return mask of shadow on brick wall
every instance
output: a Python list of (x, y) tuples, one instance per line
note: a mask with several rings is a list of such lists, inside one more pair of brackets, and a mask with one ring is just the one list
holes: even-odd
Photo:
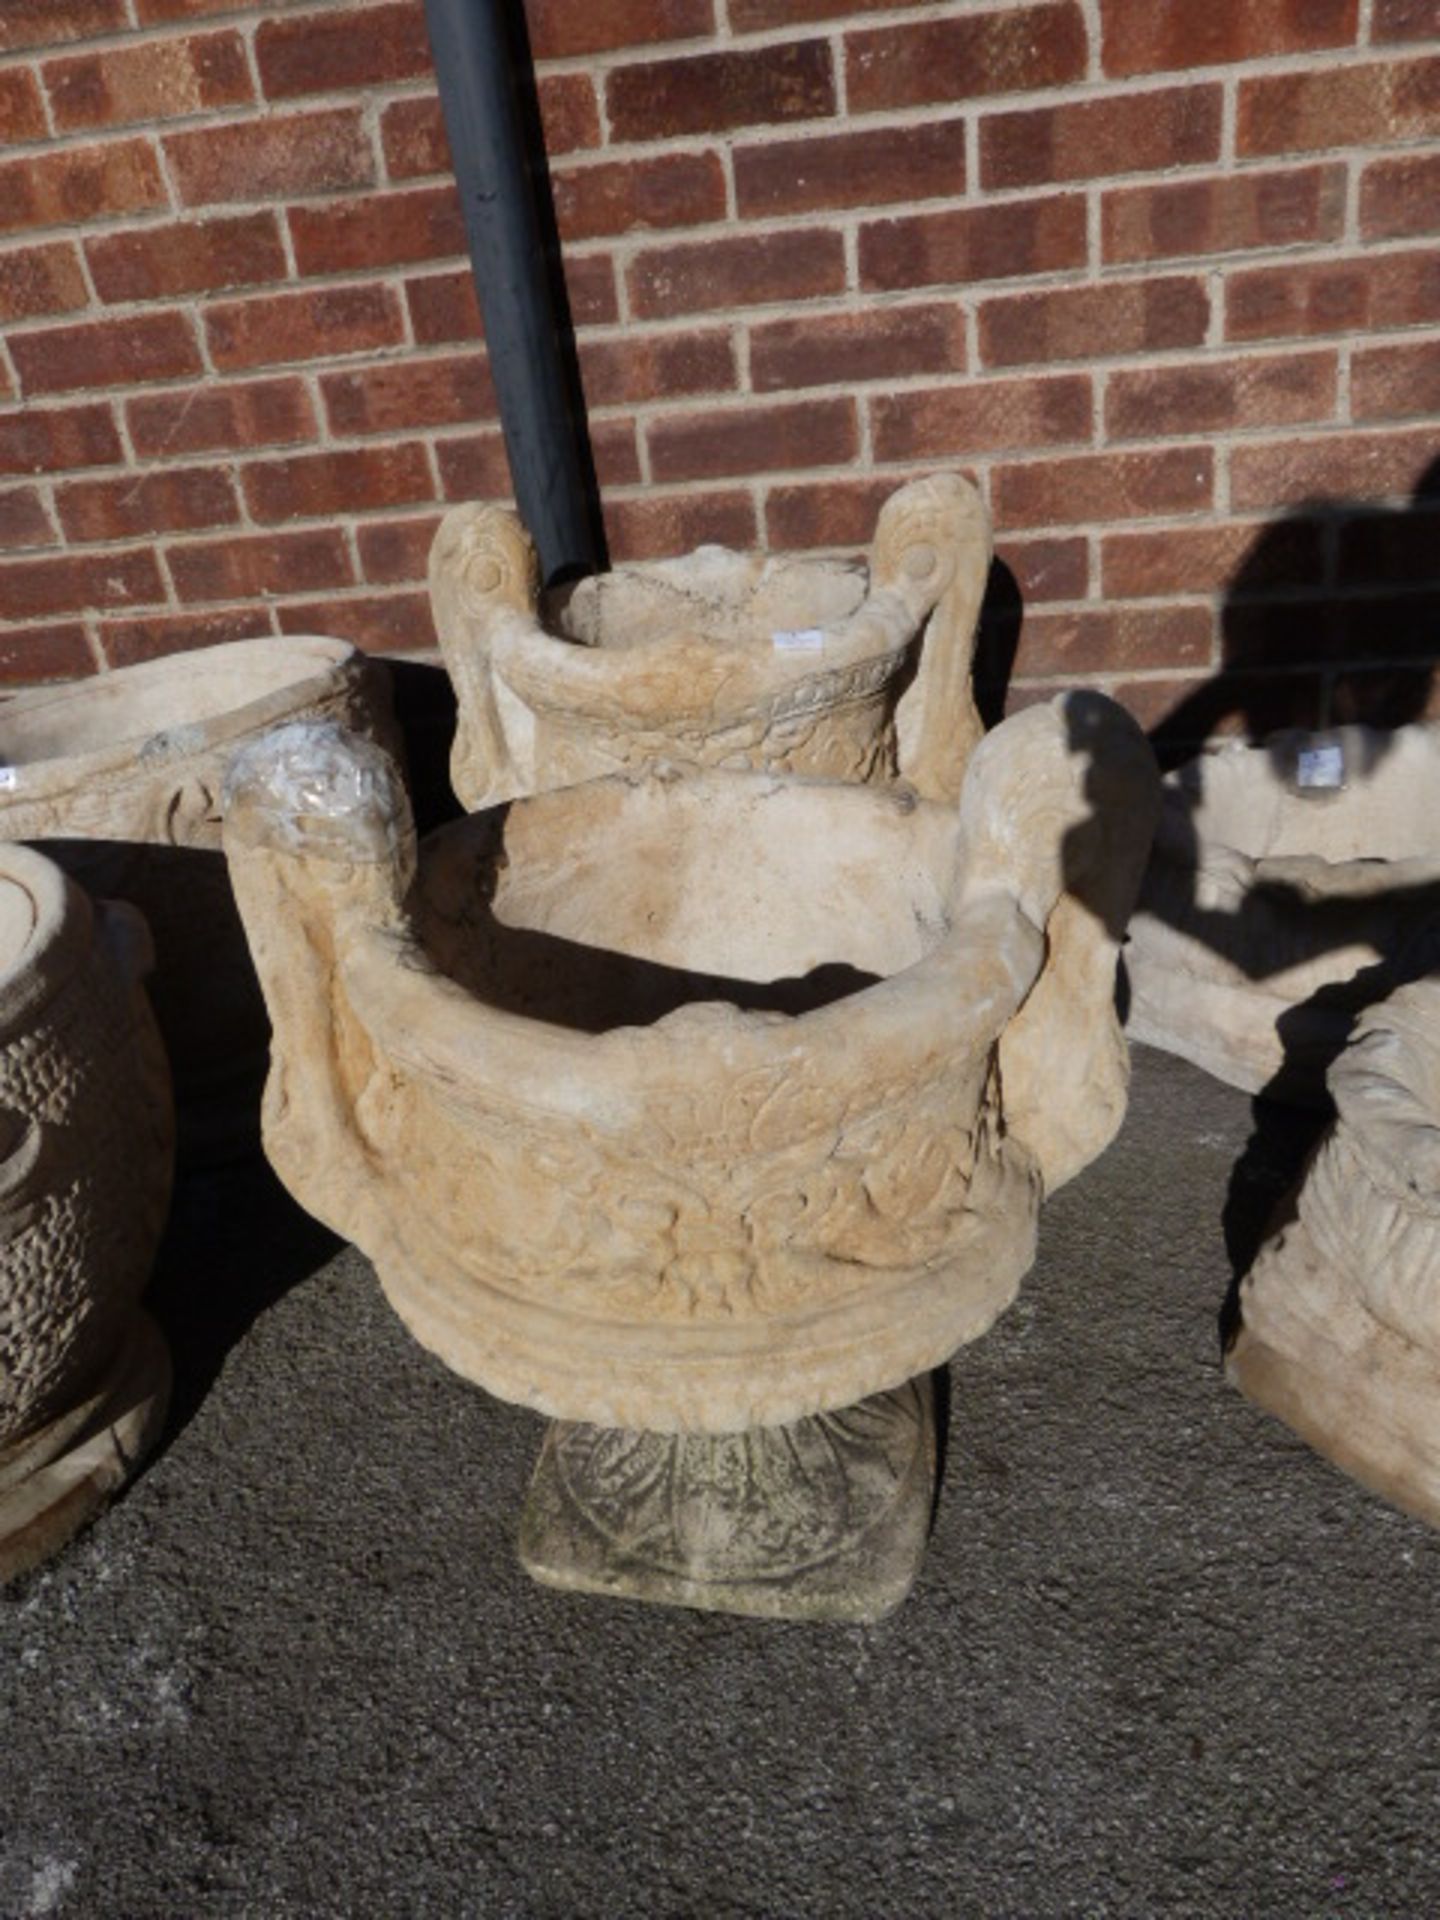
[(1150, 737), (1163, 764), (1172, 764), (1218, 734), (1258, 740), (1283, 727), (1318, 729), (1347, 723), (1390, 729), (1426, 715), (1440, 651), (1440, 461), (1439, 457), (1423, 473), (1408, 506), (1397, 510), (1345, 498), (1314, 498), (1298, 505), (1262, 531), (1227, 585), (1221, 619), (1222, 668), (1154, 727)]

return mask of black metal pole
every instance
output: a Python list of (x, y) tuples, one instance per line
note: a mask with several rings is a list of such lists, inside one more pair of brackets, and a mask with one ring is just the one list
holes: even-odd
[(556, 248), (543, 145), (524, 83), (528, 77), (528, 44), (516, 15), (519, 0), (426, 0), (427, 22), (456, 177), (517, 505), (537, 547), (546, 583), (600, 570), (606, 562), (593, 467)]

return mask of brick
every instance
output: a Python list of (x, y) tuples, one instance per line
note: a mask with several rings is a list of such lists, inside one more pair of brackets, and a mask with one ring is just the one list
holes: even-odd
[(845, 65), (849, 111), (861, 113), (1064, 85), (1085, 78), (1087, 47), (1083, 17), (1074, 0), (975, 13), (967, 10), (961, 17), (852, 32), (845, 36)]
[(1029, 613), (1023, 623), (1013, 667), (1015, 676), (1129, 672), (1154, 667), (1203, 667), (1211, 661), (1214, 619), (1209, 607), (1191, 606), (1159, 609), (1123, 608)]
[[(416, 341), (422, 346), (483, 339), (483, 328), (470, 269), (465, 269), (405, 281), (405, 293)], [(606, 324), (619, 318), (612, 261), (607, 254), (570, 258), (564, 269), (572, 322), (578, 327)]]
[(1044, 537), (1031, 540), (1005, 539), (996, 557), (1010, 573), (1025, 603), (1082, 600), (1088, 591), (1089, 569), (1088, 545), (1083, 537), (1069, 537)]
[(1256, 743), (1280, 728), (1318, 726), (1321, 713), (1321, 679), (1314, 673), (1226, 673), (1202, 678), (1161, 678), (1116, 684), (1107, 689), (1149, 731), (1162, 767), (1171, 767), (1188, 758), (1207, 740), (1240, 734)]
[(1173, 435), (1223, 432), (1258, 427), (1322, 421), (1335, 416), (1338, 365), (1334, 353), (1324, 351), (1230, 361), (1208, 360), (1170, 367), (1116, 370), (1108, 379), (1105, 408), (1106, 438), (1112, 441), (1162, 438)]
[(818, 548), (862, 550), (870, 546), (881, 507), (897, 487), (893, 474), (778, 485), (767, 489), (765, 501), (766, 546), (773, 551), (799, 551)]
[(57, 533), (45, 509), (39, 493), (32, 485), (0, 489), (0, 549), (10, 550), (42, 546), (54, 546), (57, 542)]
[[(1335, 677), (1332, 698), (1332, 719), (1339, 724), (1354, 723), (1390, 730), (1415, 720), (1433, 721), (1440, 712), (1440, 689), (1435, 686), (1431, 663), (1425, 661), (1409, 667), (1393, 666), (1370, 670), (1347, 669)], [(1410, 620), (1417, 624), (1424, 618), (1413, 606), (1404, 609)], [(1390, 615), (1390, 607), (1376, 608), (1383, 623)]]
[(964, 316), (956, 303), (946, 302), (914, 307), (872, 307), (866, 311), (760, 323), (751, 327), (751, 383), (756, 391), (858, 382), (930, 373), (963, 372), (967, 363)]
[(8, 144), (46, 138), (49, 132), (38, 84), (33, 72), (27, 68), (16, 68), (0, 73), (0, 140)]
[(746, 550), (755, 548), (758, 539), (753, 505), (747, 493), (725, 490), (674, 496), (651, 493), (643, 498), (605, 503), (607, 541), (612, 562), (620, 563), (683, 555), (706, 543)]
[(103, 302), (116, 303), (175, 297), (282, 280), (288, 274), (286, 257), (276, 217), (267, 212), (211, 220), (137, 228), (123, 233), (93, 237), (86, 242), (86, 253), (96, 290)]
[(1087, 218), (1084, 196), (1074, 193), (930, 213), (863, 225), (859, 237), (859, 269), (862, 288), (885, 291), (929, 285), (955, 285), (1083, 267), (1087, 257)]
[(423, 8), (409, 0), (365, 8), (362, 14), (349, 7), (299, 18), (263, 19), (255, 34), (255, 54), (265, 95), (272, 100), (359, 87), (374, 87), (388, 82), (429, 76), (434, 71)]
[(541, 76), (537, 85), (545, 148), (549, 156), (597, 146), (602, 142), (598, 104), (593, 83), (588, 75), (572, 73)]
[(711, 240), (707, 243), (656, 248), (638, 253), (630, 265), (628, 277), (632, 312), (641, 317), (660, 317), (688, 312), (726, 310), (734, 307), (804, 299), (841, 291), (845, 283), (844, 245), (840, 234), (816, 229)]
[(1259, 77), (1243, 81), (1239, 87), (1236, 142), (1241, 155), (1332, 149), (1344, 145), (1377, 145), (1434, 133), (1440, 125), (1440, 58), (1387, 62), (1361, 66), (1327, 66), (1320, 70)]
[(1102, 249), (1106, 262), (1134, 262), (1312, 243), (1338, 238), (1343, 228), (1346, 188), (1346, 168), (1339, 165), (1306, 167), (1271, 173), (1250, 173), (1118, 189), (1105, 193), (1102, 204)]
[(331, 429), (337, 435), (397, 432), (495, 418), (497, 409), (495, 391), (485, 355), (468, 353), (436, 359), (413, 358), (321, 376), (321, 390)]
[(1207, 448), (1187, 447), (1153, 452), (1082, 455), (997, 467), (992, 474), (992, 508), (997, 526), (1082, 525), (1100, 522), (1195, 512), (1211, 504), (1213, 496), (1213, 457)]
[(465, 230), (455, 185), (449, 184), (339, 200), (323, 206), (293, 207), (286, 213), (300, 275), (358, 272), (466, 254)]
[(980, 352), (983, 365), (1002, 366), (1080, 358), (1101, 358), (1138, 351), (1154, 352), (1201, 345), (1209, 322), (1209, 295), (1203, 279), (1177, 276), (1143, 281), (1067, 287), (985, 300), (979, 307)]
[(1352, 361), (1351, 390), (1351, 413), (1355, 421), (1393, 419), (1440, 414), (1440, 348), (1432, 337), (1419, 343), (1356, 349)]
[(75, 247), (67, 242), (7, 250), (0, 254), (0, 324), (79, 309), (88, 304), (89, 296)]
[(650, 424), (647, 434), (652, 473), (659, 482), (710, 479), (762, 472), (841, 464), (857, 456), (858, 438), (854, 405), (848, 398), (740, 408), (660, 419)]
[[(510, 499), (513, 491), (501, 433), (494, 431), (435, 442), (445, 500)], [(590, 444), (600, 485), (620, 486), (638, 483), (640, 473), (634, 426), (628, 419), (591, 422)]]
[(774, 142), (735, 150), (734, 163), (739, 213), (745, 218), (959, 195), (965, 188), (964, 121), (946, 119), (896, 132), (893, 128)]
[(1340, 596), (1328, 591), (1312, 599), (1279, 600), (1268, 603), (1229, 603), (1225, 612), (1226, 649), (1247, 662), (1266, 665), (1283, 664), (1355, 663), (1371, 658), (1434, 658), (1434, 598), (1429, 594), (1388, 594), (1382, 597)]
[[(380, 133), (388, 177), (397, 180), (452, 172), (452, 162), (441, 107), (437, 96), (390, 102), (380, 112)], [(564, 74), (542, 77), (538, 89), (547, 153), (551, 156), (600, 145), (599, 113), (593, 83), (588, 75)]]
[(367, 652), (411, 652), (433, 649), (437, 643), (426, 592), (399, 592), (388, 595), (281, 604), (275, 611), (282, 633), (318, 633), (347, 640)]
[(623, 67), (606, 77), (606, 99), (613, 141), (649, 141), (764, 124), (816, 119), (835, 113), (836, 99), (829, 44), (816, 40), (743, 51), (714, 52)]
[(42, 72), (57, 130), (66, 132), (209, 112), (253, 101), (254, 92), (241, 36), (232, 30), (208, 35), (158, 40), (45, 62)]
[(987, 115), (980, 126), (980, 175), (985, 189), (1039, 185), (1051, 181), (1153, 171), (1217, 161), (1220, 152), (1221, 90), (1218, 85), (1201, 85), (1095, 99)]
[(166, 559), (179, 598), (186, 603), (263, 598), (283, 594), (308, 593), (352, 585), (354, 574), (343, 532), (330, 528), (185, 543), (168, 547)]
[(124, 0), (7, 0), (0, 8), (0, 53), (36, 46), (48, 46), (125, 30), (130, 25)]
[(738, 382), (734, 351), (728, 332), (712, 328), (698, 333), (641, 335), (627, 331), (623, 339), (582, 341), (579, 356), (586, 401), (591, 408), (639, 404), (646, 401), (734, 390)]
[(398, 302), (392, 290), (384, 285), (360, 285), (270, 296), (214, 305), (205, 311), (205, 324), (212, 360), (221, 371), (316, 358), (331, 358), (401, 343), (404, 330)]
[(161, 601), (166, 597), (154, 552), (148, 547), (98, 555), (66, 555), (0, 565), (0, 606), (4, 606), (7, 620), (19, 620)]
[(1372, 511), (1343, 522), (1339, 531), (1337, 555), (1337, 581), (1341, 586), (1440, 583), (1440, 512), (1421, 512), (1412, 508), (1401, 512)]
[[(855, 0), (729, 0), (728, 12), (733, 32), (748, 32), (852, 16), (855, 11)], [(865, 11), (876, 12), (912, 4), (912, 0), (865, 0)]]
[(1090, 376), (1077, 374), (1057, 378), (986, 381), (880, 396), (871, 402), (876, 457), (883, 461), (901, 461), (943, 454), (966, 454), (1088, 441), (1092, 426), (1093, 408)]
[(241, 472), (245, 499), (253, 518), (261, 522), (361, 511), (434, 499), (434, 489), (423, 445), (411, 442), (371, 448), (335, 450), (249, 463)]
[(720, 220), (726, 213), (725, 181), (718, 153), (682, 153), (635, 161), (608, 162), (559, 171), (551, 177), (559, 234), (570, 242), (647, 228), (673, 228)]
[(107, 387), (200, 374), (202, 367), (189, 319), (173, 311), (131, 318), (88, 321), (33, 331), (10, 338), (10, 349), (26, 395), (94, 387)]
[(130, 139), (95, 145), (71, 146), (0, 164), (0, 233), (54, 225), (69, 227), (95, 217), (119, 215), (167, 205), (167, 195), (154, 152), (146, 140)]
[(363, 577), (368, 583), (385, 585), (422, 581), (427, 577), (429, 551), (440, 522), (440, 515), (430, 514), (419, 518), (368, 524), (358, 528), (357, 541)]
[(1417, 236), (1440, 231), (1440, 154), (1433, 153), (1376, 161), (1363, 169), (1360, 182), (1359, 223), (1363, 239)]
[(314, 438), (315, 420), (308, 393), (298, 378), (281, 378), (241, 384), (192, 387), (182, 392), (142, 396), (127, 402), (126, 413), (131, 441), (139, 458), (152, 459), (208, 452), (246, 450), (259, 446), (306, 443)]
[(1129, 0), (1102, 0), (1103, 65), (1107, 74), (1125, 76), (1164, 70), (1179, 70), (1354, 45), (1357, 30), (1358, 0), (1204, 0), (1153, 0), (1139, 8)]
[(1237, 510), (1271, 508), (1323, 497), (1340, 497), (1358, 501), (1414, 494), (1436, 459), (1434, 427), (1383, 433), (1333, 433), (1308, 439), (1289, 438), (1280, 442), (1236, 446), (1231, 452), (1231, 498)]
[(273, 635), (275, 630), (268, 608), (255, 607), (218, 613), (158, 613), (127, 620), (103, 620), (97, 623), (101, 648), (110, 667), (120, 668), (177, 653), (254, 637)]
[(182, 468), (121, 477), (70, 482), (56, 488), (56, 505), (63, 531), (70, 542), (108, 542), (172, 532), (235, 524), (240, 515), (233, 481), (227, 471), (216, 468)]
[(1115, 533), (1104, 536), (1101, 549), (1102, 591), (1107, 598), (1157, 598), (1180, 594), (1220, 595), (1248, 560), (1250, 589), (1321, 585), (1325, 552), (1320, 528), (1313, 521), (1286, 522), (1270, 527), (1235, 521), (1224, 525)]
[(1440, 317), (1440, 258), (1429, 249), (1408, 253), (1383, 254), (1311, 264), (1300, 261), (1232, 273), (1227, 280), (1225, 329), (1228, 340), (1248, 340), (1364, 331), (1422, 323)]
[(1440, 39), (1440, 0), (1375, 0), (1371, 36), (1376, 45), (1427, 39)]
[(372, 185), (375, 165), (360, 108), (340, 108), (325, 111), (267, 115), (263, 118), (165, 135), (164, 150), (183, 202), (188, 205), (275, 199)]
[(49, 473), (67, 469), (117, 464), (123, 459), (123, 451), (109, 405), (92, 404), (44, 409), (30, 407), (0, 416), (0, 474)]
[(27, 685), (81, 677), (93, 672), (96, 668), (83, 625), (79, 621), (42, 626), (18, 627), (12, 625), (0, 632), (0, 680), (12, 685)]
[(712, 0), (588, 0), (580, 7), (571, 0), (524, 0), (532, 53), (539, 60), (566, 58), (671, 40), (708, 37), (716, 25)]
[(236, 10), (236, 0), (133, 0), (138, 22), (142, 26), (203, 18)]

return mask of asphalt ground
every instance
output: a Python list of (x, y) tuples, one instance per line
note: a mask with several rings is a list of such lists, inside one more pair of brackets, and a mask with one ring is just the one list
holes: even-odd
[(1245, 1240), (1296, 1160), (1301, 1130), (1271, 1114), (1256, 1147), (1253, 1104), (1177, 1061), (1138, 1049), (1131, 1112), (1117, 1145), (1045, 1209), (1038, 1260), (1014, 1309), (951, 1367), (948, 1445), (932, 1541), (913, 1597), (871, 1629), (771, 1624), (555, 1594), (532, 1585), (514, 1559), (515, 1525), (543, 1423), (453, 1376), (403, 1332), (366, 1262), (301, 1216), (258, 1164), (187, 1179), (153, 1293), (178, 1361), (176, 1401), (164, 1446), (118, 1506), (0, 1605), (0, 1914), (28, 1916), (911, 1915), (1433, 1915), (1440, 1911), (1440, 1541), (1342, 1478), (1223, 1383), (1216, 1324), (1232, 1273), (1226, 1238)]

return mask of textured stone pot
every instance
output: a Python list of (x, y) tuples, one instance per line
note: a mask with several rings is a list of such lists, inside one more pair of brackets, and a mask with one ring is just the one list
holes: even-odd
[[(809, 1529), (805, 1568), (744, 1557), (776, 1534), (766, 1502), (702, 1503), (700, 1560), (623, 1577), (587, 1547), (557, 1566), (526, 1553), (541, 1576), (753, 1611), (879, 1612), (908, 1587), (925, 1530), (929, 1417), (910, 1381), (986, 1330), (1031, 1262), (1040, 1197), (1108, 1143), (1124, 1111), (1127, 1059), (1111, 1006), (1116, 948), (1145, 854), (1158, 784), (1147, 745), (1119, 709), (1097, 696), (1076, 696), (1010, 719), (976, 749), (958, 810), (900, 793), (746, 772), (644, 773), (546, 794), (441, 829), (415, 854), (404, 795), (386, 756), (330, 729), (287, 728), (236, 760), (226, 806), (226, 852), (276, 1033), (264, 1118), (267, 1152), (296, 1198), (373, 1257), (388, 1295), (416, 1336), (470, 1380), (571, 1423), (649, 1435), (639, 1457), (552, 1438), (551, 1464), (647, 1478), (657, 1472), (711, 1487), (777, 1486), (756, 1461), (841, 1457), (862, 1429), (880, 1449), (854, 1448), (871, 1480)], [(866, 1538), (903, 1537), (902, 1563), (854, 1577), (836, 1540), (860, 1510), (872, 1515)], [(845, 1410), (840, 1429), (801, 1443), (793, 1424)], [(593, 1488), (587, 1525), (595, 1516), (616, 1489)], [(902, 1526), (875, 1490), (907, 1500)]]
[(95, 896), (128, 900), (143, 910), (156, 942), (156, 968), (149, 989), (172, 1063), (186, 1154), (206, 1160), (254, 1146), (267, 1040), (264, 1010), (233, 903), (220, 846), (219, 797), (226, 764), (238, 745), (287, 720), (329, 718), (366, 733), (388, 726), (388, 699), (374, 667), (345, 642), (306, 636), (245, 641), (185, 653), (78, 682), (22, 693), (0, 704), (0, 836), (39, 843)]
[(1363, 1484), (1434, 1525), (1440, 1525), (1440, 980), (1406, 985), (1360, 1017), (1352, 1038), (1329, 1072), (1337, 1116), (1296, 1191), (1280, 1209), (1268, 1241), (1241, 1287), (1239, 1328), (1226, 1363), (1231, 1380)]
[(446, 515), (431, 549), (430, 590), (436, 626), (461, 709), (451, 767), (455, 790), (469, 810), (664, 759), (679, 765), (781, 770), (859, 781), (903, 775), (924, 798), (953, 801), (981, 727), (969, 685), (974, 633), (992, 554), (988, 518), (975, 489), (956, 475), (906, 484), (881, 511), (869, 568), (829, 560), (765, 558), (707, 546), (685, 559), (622, 567), (553, 596), (540, 596), (534, 551), (516, 515), (496, 507), (463, 506)]
[[(1343, 1044), (1356, 1012), (1439, 959), (1440, 859), (1440, 732), (1416, 725), (1390, 733), (1355, 727), (1322, 737), (1282, 734), (1260, 749), (1230, 745), (1166, 777), (1161, 820), (1124, 957), (1130, 988), (1129, 1035), (1178, 1054), (1232, 1085), (1304, 1105), (1325, 1104), (1324, 1070)], [(1342, 778), (1339, 787), (1298, 785), (1305, 774)]]
[(125, 904), (93, 904), (54, 864), (29, 848), (0, 845), (0, 1581), (45, 1559), (125, 1481), (159, 1429), (168, 1393), (169, 1360), (158, 1332), (138, 1306), (165, 1219), (173, 1160), (173, 1119), (164, 1053), (138, 979), (150, 960), (149, 937), (139, 916)]

